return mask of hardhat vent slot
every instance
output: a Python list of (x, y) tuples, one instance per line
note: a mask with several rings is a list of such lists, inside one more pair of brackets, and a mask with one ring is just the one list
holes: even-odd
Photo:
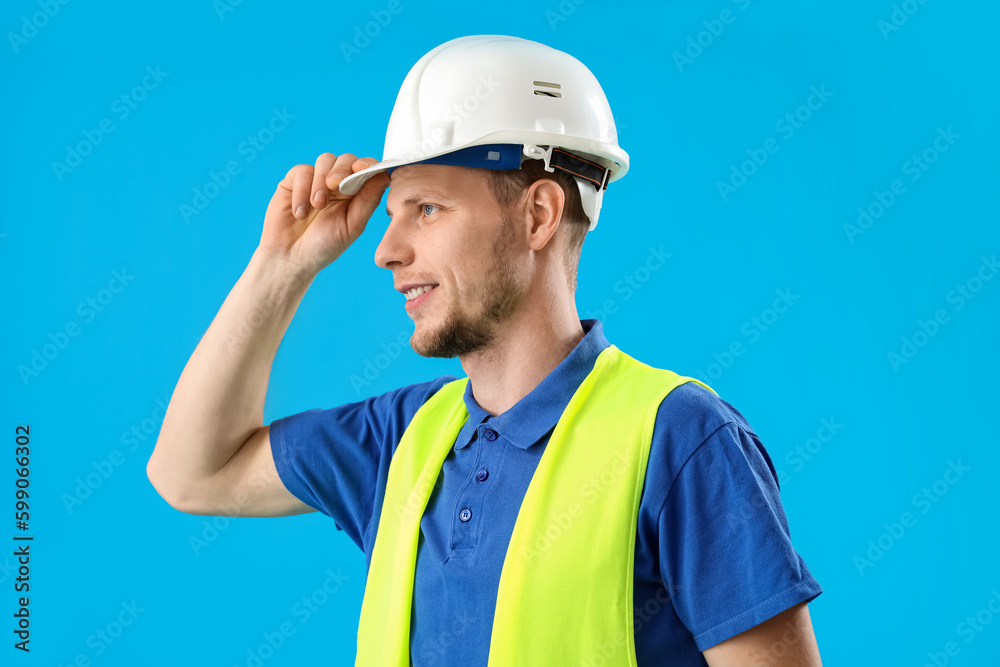
[[(545, 88), (553, 88), (557, 90), (561, 88), (560, 84), (540, 81), (533, 81), (533, 85)], [(556, 98), (561, 98), (561, 93), (552, 91), (540, 90), (534, 90), (534, 94)]]

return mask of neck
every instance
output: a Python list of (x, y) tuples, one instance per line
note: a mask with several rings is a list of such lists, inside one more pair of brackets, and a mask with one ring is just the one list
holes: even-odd
[(520, 309), (498, 326), (495, 342), (491, 346), (461, 357), (461, 364), (473, 388), (473, 394), (478, 404), (493, 416), (503, 413), (528, 394), (568, 356), (585, 335), (571, 295), (567, 301), (541, 298), (531, 294)]

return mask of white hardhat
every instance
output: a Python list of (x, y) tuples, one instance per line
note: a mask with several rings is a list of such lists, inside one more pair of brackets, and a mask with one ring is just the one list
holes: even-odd
[(574, 57), (540, 43), (503, 35), (477, 35), (453, 39), (428, 52), (410, 69), (400, 89), (387, 128), (382, 161), (342, 180), (340, 190), (345, 194), (355, 194), (372, 175), (404, 165), (427, 162), (498, 169), (517, 169), (525, 158), (543, 159), (548, 172), (560, 169), (573, 175), (579, 186), (583, 207), (590, 221), (590, 231), (596, 226), (606, 184), (624, 176), (628, 168), (628, 154), (618, 146), (615, 124), (606, 96), (591, 71)]

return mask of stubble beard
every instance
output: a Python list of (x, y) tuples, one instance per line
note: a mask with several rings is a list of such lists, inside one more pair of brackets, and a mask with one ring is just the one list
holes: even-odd
[(493, 239), (494, 256), (476, 300), (483, 305), (477, 315), (469, 316), (454, 307), (449, 307), (443, 323), (423, 338), (411, 337), (410, 343), (415, 352), (425, 357), (448, 358), (458, 357), (490, 347), (497, 338), (497, 326), (510, 317), (524, 301), (528, 289), (510, 261), (513, 254), (514, 224), (508, 214), (504, 212), (500, 227)]

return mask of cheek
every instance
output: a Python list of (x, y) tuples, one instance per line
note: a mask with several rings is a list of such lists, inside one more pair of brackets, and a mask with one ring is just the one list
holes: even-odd
[(460, 285), (466, 282), (476, 273), (482, 259), (475, 249), (460, 243), (458, 239), (444, 239), (440, 244), (436, 246), (434, 262), (443, 282)]
[(450, 298), (481, 297), (482, 286), (489, 278), (488, 274), (495, 264), (493, 236), (485, 230), (478, 229), (454, 219), (447, 227), (443, 225), (435, 231), (434, 237), (428, 239), (426, 257), (431, 270), (438, 276), (437, 281), (449, 287), (453, 293)]

